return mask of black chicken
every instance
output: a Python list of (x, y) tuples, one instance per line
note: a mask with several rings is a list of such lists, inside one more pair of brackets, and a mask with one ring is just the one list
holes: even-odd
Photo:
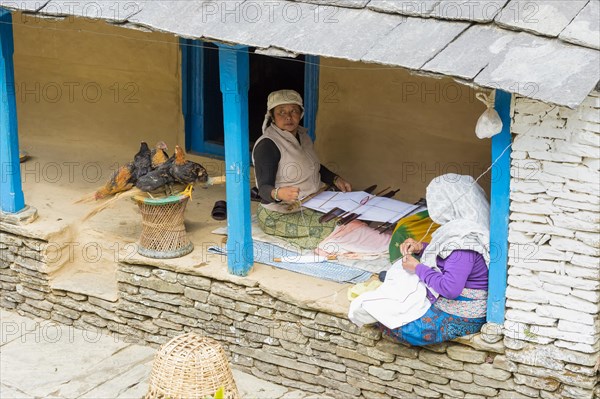
[(185, 153), (177, 144), (175, 147), (175, 159), (170, 168), (170, 174), (178, 183), (187, 184), (192, 184), (196, 182), (206, 182), (208, 179), (208, 175), (206, 169), (199, 164), (185, 159)]
[(169, 172), (170, 166), (168, 161), (156, 169), (139, 178), (136, 183), (136, 187), (143, 191), (148, 192), (152, 192), (157, 190), (163, 187), (172, 185), (175, 181)]
[(152, 162), (151, 151), (147, 143), (142, 141), (138, 153), (134, 157), (133, 164), (135, 168), (134, 171), (134, 176), (136, 180), (137, 180), (151, 171), (152, 167)]
[(152, 192), (160, 189), (164, 187), (168, 194), (172, 194), (172, 185), (178, 183), (186, 185), (198, 182), (206, 182), (208, 179), (208, 175), (204, 167), (194, 161), (185, 160), (185, 152), (178, 146), (176, 146), (174, 155), (156, 169), (139, 178), (135, 186), (144, 192)]

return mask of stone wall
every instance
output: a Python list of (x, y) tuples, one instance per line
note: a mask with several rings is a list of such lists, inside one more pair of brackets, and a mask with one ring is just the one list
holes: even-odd
[(44, 271), (47, 263), (43, 254), (43, 249), (48, 242), (36, 239), (18, 236), (0, 231), (0, 306), (7, 309), (14, 309), (18, 307), (23, 311), (41, 317), (49, 319), (51, 315), (49, 311), (53, 306), (46, 298), (51, 291), (48, 280), (48, 276)]
[(506, 359), (513, 362), (516, 388), (519, 392), (533, 397), (552, 398), (592, 398), (594, 387), (598, 388), (598, 368), (600, 353), (600, 329), (598, 316), (600, 305), (600, 93), (594, 91), (577, 110), (573, 110), (519, 97), (514, 98), (512, 131), (514, 135), (511, 174), (510, 241), (505, 332)]
[(23, 313), (88, 330), (91, 340), (100, 332), (111, 334), (120, 339), (156, 346), (184, 332), (195, 331), (221, 341), (234, 365), (259, 377), (286, 386), (338, 398), (382, 398), (449, 397), (462, 398), (489, 397), (520, 398), (512, 373), (517, 366), (505, 357), (503, 343), (488, 344), (478, 335), (454, 342), (423, 348), (404, 346), (381, 337), (380, 331), (372, 328), (359, 329), (344, 317), (282, 300), (262, 290), (258, 284), (240, 279), (241, 283), (224, 282), (202, 275), (202, 268), (198, 268), (196, 276), (144, 265), (118, 264), (119, 298), (115, 303), (89, 296), (50, 288), (44, 269), (36, 250), (44, 246), (44, 242), (4, 233), (0, 236), (1, 254), (0, 273), (2, 306)]

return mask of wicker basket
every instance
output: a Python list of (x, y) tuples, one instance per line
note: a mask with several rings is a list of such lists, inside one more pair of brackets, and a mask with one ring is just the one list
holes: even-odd
[(189, 253), (194, 249), (193, 245), (187, 237), (184, 222), (184, 213), (189, 197), (186, 195), (173, 195), (168, 197), (152, 199), (141, 196), (135, 196), (134, 199), (138, 205), (142, 216), (142, 232), (140, 238), (138, 249), (139, 254), (146, 257), (163, 259), (180, 257)]
[(225, 387), (225, 399), (240, 399), (239, 394), (225, 353), (221, 345), (216, 341), (207, 337), (202, 337), (194, 333), (187, 333), (176, 337), (162, 346), (155, 356), (146, 399), (202, 399), (213, 396), (220, 387)]

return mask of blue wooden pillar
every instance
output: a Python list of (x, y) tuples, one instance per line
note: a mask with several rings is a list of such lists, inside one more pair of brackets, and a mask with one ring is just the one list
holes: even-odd
[(510, 158), (511, 152), (510, 148), (506, 149), (512, 142), (510, 129), (511, 123), (510, 109), (512, 94), (496, 89), (495, 108), (499, 114), (503, 124), (502, 132), (492, 137), (492, 162), (501, 156), (492, 169), (491, 185), (490, 218), (490, 246), (491, 258), (489, 274), (489, 281), (487, 315), (487, 322), (499, 324), (504, 324), (505, 302), (505, 294), (507, 282), (508, 236), (510, 193)]
[(10, 12), (0, 8), (0, 210), (9, 213), (15, 213), (20, 211), (25, 207), (23, 193), (21, 184), (16, 104), (13, 57), (14, 47), (12, 25), (12, 17)]
[(304, 117), (304, 121), (303, 125), (308, 129), (308, 133), (312, 140), (314, 141), (316, 137), (316, 119), (318, 107), (319, 93), (319, 64), (320, 60), (319, 56), (306, 55), (305, 59), (304, 94), (304, 106), (305, 110)]
[(247, 47), (238, 45), (232, 46), (219, 44), (219, 60), (220, 82), (223, 102), (226, 180), (228, 239), (227, 243), (228, 259), (228, 269), (231, 274), (243, 276), (247, 275), (254, 262), (251, 232), (250, 188), (250, 161), (248, 115), (249, 65), (249, 55)]

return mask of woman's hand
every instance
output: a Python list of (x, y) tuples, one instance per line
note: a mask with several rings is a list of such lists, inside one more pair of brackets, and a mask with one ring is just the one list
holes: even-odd
[(423, 249), (423, 244), (414, 240), (415, 239), (409, 238), (408, 237), (400, 246), (400, 251), (403, 256), (407, 255), (416, 254), (420, 254)]
[[(300, 190), (298, 187), (290, 186), (282, 187), (278, 188), (277, 193), (277, 198), (278, 200), (291, 203), (297, 200), (299, 196)], [(274, 189), (271, 196), (275, 199), (274, 193), (275, 191)]]
[(346, 181), (342, 178), (338, 176), (334, 179), (334, 184), (336, 188), (343, 192), (351, 192), (352, 190), (351, 184)]
[(405, 270), (414, 273), (418, 264), (419, 264), (419, 261), (411, 255), (407, 255), (403, 257), (402, 261), (402, 265)]

